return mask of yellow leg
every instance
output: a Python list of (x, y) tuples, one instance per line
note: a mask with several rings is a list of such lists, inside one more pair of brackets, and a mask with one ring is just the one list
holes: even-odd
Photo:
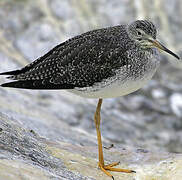
[(99, 161), (98, 165), (101, 170), (107, 175), (111, 177), (113, 179), (115, 178), (107, 171), (113, 171), (129, 173), (136, 172), (131, 170), (125, 169), (113, 168), (113, 166), (115, 166), (119, 164), (119, 162), (117, 162), (107, 165), (104, 164), (104, 160), (103, 153), (102, 144), (100, 128), (100, 119), (101, 121), (100, 114), (102, 102), (102, 99), (99, 99), (96, 110), (94, 118), (96, 128), (98, 144), (99, 160)]

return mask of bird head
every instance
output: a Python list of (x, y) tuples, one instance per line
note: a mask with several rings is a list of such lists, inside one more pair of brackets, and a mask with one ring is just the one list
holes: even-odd
[(151, 22), (147, 20), (138, 20), (133, 22), (127, 26), (127, 31), (130, 38), (135, 41), (135, 43), (141, 47), (142, 49), (146, 49), (153, 48), (153, 47), (158, 48), (158, 49), (166, 52), (170, 54), (175, 57), (175, 58), (180, 59), (177, 55), (168, 49), (157, 40), (156, 39), (157, 31), (155, 25)]

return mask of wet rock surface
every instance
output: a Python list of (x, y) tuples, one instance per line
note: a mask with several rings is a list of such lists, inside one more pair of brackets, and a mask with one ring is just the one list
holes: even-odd
[[(154, 0), (152, 4), (147, 2), (126, 0), (122, 2), (118, 0), (108, 1), (104, 0), (96, 1), (80, 1), (70, 0), (65, 2), (56, 0), (38, 0), (35, 2), (28, 0), (1, 0), (0, 5), (0, 72), (20, 68), (30, 62), (42, 55), (61, 42), (73, 36), (95, 28), (120, 24), (129, 22), (136, 19), (142, 19), (147, 18), (153, 21), (157, 25), (160, 39), (167, 47), (182, 56), (182, 45), (180, 28), (182, 28), (181, 13), (182, 11), (179, 0), (168, 3), (163, 0), (162, 1)], [(93, 146), (96, 159), (96, 134), (94, 126), (93, 117), (95, 111), (97, 100), (91, 99), (85, 99), (73, 95), (65, 91), (35, 91), (0, 88), (0, 126), (2, 129), (7, 128), (11, 129), (11, 137), (6, 134), (0, 136), (2, 160), (0, 167), (6, 164), (6, 160), (12, 160), (16, 155), (14, 168), (20, 167), (22, 163), (26, 162), (30, 171), (35, 166), (41, 168), (35, 170), (43, 176), (54, 179), (67, 176), (60, 169), (64, 167), (64, 163), (60, 159), (50, 155), (44, 148), (47, 141), (57, 143), (67, 143), (74, 146)], [(163, 53), (161, 56), (161, 66), (152, 80), (142, 89), (134, 93), (124, 97), (104, 100), (102, 111), (102, 132), (104, 145), (109, 146), (112, 142), (117, 147), (143, 148), (150, 151), (155, 151), (182, 152), (182, 106), (181, 102), (182, 96), (182, 75), (181, 71), (182, 65), (171, 57)], [(74, 179), (74, 176), (81, 179), (88, 178), (87, 175), (72, 174), (70, 178)], [(46, 171), (44, 167), (53, 168), (56, 172), (50, 170)], [(16, 128), (21, 128), (21, 139)], [(36, 157), (28, 156), (35, 151)], [(5, 82), (5, 78), (1, 77), (0, 83)], [(21, 143), (27, 143), (23, 149)], [(40, 162), (33, 162), (33, 158)], [(23, 160), (18, 160), (19, 156)], [(65, 173), (70, 173), (66, 169)]]
[[(13, 119), (1, 113), (0, 118), (0, 179), (4, 179), (8, 180), (17, 179), (35, 180), (39, 179), (72, 180), (104, 180), (111, 179), (97, 168), (97, 146), (84, 146), (82, 140), (80, 137), (84, 136), (91, 140), (95, 141), (95, 137), (86, 137), (90, 135), (79, 131), (75, 132), (78, 136), (74, 138), (75, 143), (71, 142), (72, 143), (60, 141), (49, 140), (40, 136), (33, 129), (24, 129), (24, 125), (15, 119)], [(120, 161), (119, 168), (128, 168), (135, 170), (137, 173), (126, 174), (128, 173), (120, 173), (112, 172), (114, 177), (119, 180), (133, 180), (137, 179), (144, 180), (154, 178), (164, 180), (169, 180), (173, 179), (178, 180), (182, 178), (181, 172), (182, 168), (182, 156), (176, 154), (149, 152), (148, 150), (131, 148), (123, 148), (119, 147), (104, 148), (105, 162), (108, 163)], [(60, 132), (65, 130), (63, 126), (59, 126)], [(63, 137), (66, 139), (69, 137), (65, 136)]]

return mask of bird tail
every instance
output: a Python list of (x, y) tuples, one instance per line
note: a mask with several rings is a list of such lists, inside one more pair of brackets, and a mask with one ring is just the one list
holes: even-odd
[(35, 81), (13, 81), (11, 82), (5, 83), (0, 85), (2, 87), (18, 88), (29, 89), (38, 89), (41, 87), (36, 85), (35, 87)]
[(49, 78), (45, 79), (35, 80), (18, 79), (17, 77), (24, 72), (24, 69), (20, 70), (11, 71), (0, 73), (0, 75), (10, 75), (7, 78), (15, 81), (10, 82), (6, 83), (0, 85), (2, 87), (18, 88), (25, 89), (32, 89), (43, 90), (66, 89), (73, 89), (74, 87), (74, 85), (68, 84), (56, 84), (50, 83), (50, 79)]
[(53, 84), (48, 82), (48, 80), (18, 80), (20, 81), (16, 80), (18, 81), (14, 81), (6, 83), (0, 85), (2, 87), (19, 88), (24, 89), (41, 90), (48, 90), (65, 89), (73, 89), (74, 87), (74, 85), (64, 84)]
[(42, 84), (42, 82), (35, 80), (20, 81), (22, 80), (18, 81), (14, 81), (6, 83), (0, 85), (2, 87), (18, 88), (25, 89), (48, 89), (49, 87), (45, 85)]
[(21, 73), (21, 70), (13, 70), (15, 71), (11, 71), (0, 73), (0, 75), (13, 75), (11, 76), (17, 75)]

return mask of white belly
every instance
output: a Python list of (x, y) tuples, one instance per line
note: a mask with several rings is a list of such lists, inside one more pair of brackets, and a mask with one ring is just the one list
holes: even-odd
[(106, 84), (102, 84), (100, 87), (100, 84), (96, 85), (92, 87), (78, 88), (73, 90), (69, 90), (69, 92), (71, 92), (77, 95), (88, 98), (112, 98), (126, 95), (138, 90), (139, 89), (143, 87), (152, 77), (154, 74), (156, 70), (156, 69), (154, 70), (145, 76), (141, 79), (134, 80), (128, 79), (125, 81), (117, 81), (111, 82), (107, 84), (107, 82), (103, 82)]
[(77, 95), (88, 98), (110, 98), (122, 96), (129, 94), (141, 88), (147, 83), (149, 79), (144, 79), (142, 80), (132, 81), (128, 81), (123, 84), (118, 83), (120, 82), (115, 82), (110, 85), (106, 86), (99, 90), (95, 90), (97, 89), (96, 87), (90, 88), (82, 88), (82, 90), (78, 89), (70, 90), (69, 91)]

